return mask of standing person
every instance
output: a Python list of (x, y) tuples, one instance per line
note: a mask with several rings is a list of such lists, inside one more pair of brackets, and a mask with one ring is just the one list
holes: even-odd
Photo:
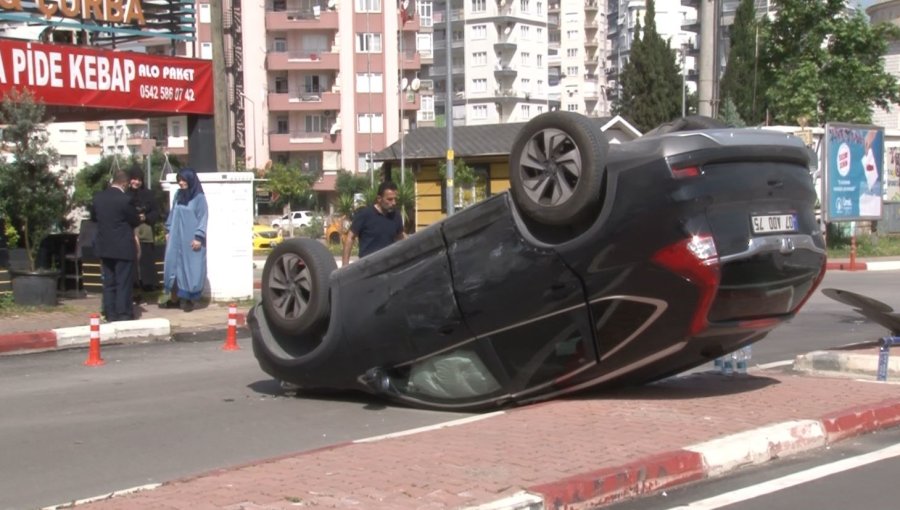
[(199, 178), (193, 170), (185, 168), (180, 170), (177, 175), (178, 189), (175, 194), (173, 206), (166, 222), (167, 238), (164, 267), (164, 292), (170, 296), (168, 300), (159, 305), (163, 308), (181, 308), (186, 312), (193, 311), (196, 301), (201, 298), (207, 273), (206, 258), (208, 207)]
[(397, 185), (390, 181), (380, 183), (377, 194), (375, 204), (361, 209), (355, 213), (343, 246), (342, 266), (348, 266), (354, 240), (359, 237), (359, 257), (361, 258), (388, 246), (399, 240), (403, 239), (407, 236), (403, 230), (402, 214), (396, 210), (397, 200)]
[(102, 305), (107, 321), (112, 322), (133, 319), (132, 284), (132, 273), (137, 251), (134, 234), (134, 229), (140, 222), (137, 211), (125, 189), (129, 186), (128, 174), (118, 169), (114, 174), (111, 185), (106, 189), (94, 195), (90, 209), (91, 220), (97, 223), (97, 232), (94, 244), (94, 252), (101, 261), (101, 268), (103, 283), (103, 296)]
[(155, 245), (154, 226), (160, 217), (159, 208), (153, 194), (144, 184), (144, 174), (139, 165), (135, 164), (129, 170), (130, 180), (129, 193), (136, 208), (141, 222), (135, 229), (135, 234), (140, 244), (139, 257), (139, 263), (135, 265), (134, 280), (135, 287), (141, 292), (151, 292), (157, 289), (158, 283), (157, 273), (155, 265)]

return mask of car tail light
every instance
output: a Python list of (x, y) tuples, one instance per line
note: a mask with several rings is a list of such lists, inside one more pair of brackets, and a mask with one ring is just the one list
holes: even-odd
[(671, 171), (672, 175), (675, 179), (679, 179), (699, 177), (701, 175), (700, 166), (686, 166), (684, 167), (671, 167)]
[(720, 272), (717, 253), (713, 237), (706, 235), (693, 237), (679, 241), (658, 251), (652, 258), (654, 262), (687, 279), (697, 286), (700, 292), (700, 297), (690, 324), (689, 334), (694, 335), (705, 329), (708, 324), (707, 316), (718, 288), (720, 280)]

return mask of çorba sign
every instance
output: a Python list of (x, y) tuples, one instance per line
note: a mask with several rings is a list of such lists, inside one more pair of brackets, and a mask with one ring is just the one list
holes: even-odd
[(0, 39), (0, 96), (13, 88), (27, 88), (40, 100), (49, 105), (71, 106), (180, 114), (188, 113), (209, 115), (213, 113), (213, 83), (211, 61), (85, 48), (80, 46), (41, 44), (18, 40)]
[[(34, 0), (37, 11), (49, 18), (56, 16), (67, 18), (100, 21), (104, 22), (145, 25), (142, 2), (137, 0)], [(0, 9), (8, 10), (23, 11), (22, 0), (0, 0)]]

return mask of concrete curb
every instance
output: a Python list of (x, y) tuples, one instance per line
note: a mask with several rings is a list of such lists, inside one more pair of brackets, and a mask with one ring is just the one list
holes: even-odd
[[(82, 347), (89, 345), (90, 339), (90, 326), (80, 326), (59, 328), (43, 331), (16, 333), (0, 335), (0, 353), (17, 353), (27, 351)], [(119, 343), (135, 339), (168, 340), (171, 335), (171, 326), (169, 320), (161, 318), (152, 318), (130, 321), (124, 321), (104, 324), (100, 324), (100, 337), (102, 343)]]
[[(813, 351), (808, 353), (797, 356), (793, 363), (793, 370), (804, 373), (825, 373), (847, 377), (873, 379), (878, 370), (878, 356), (870, 354), (861, 354), (837, 351)], [(900, 356), (889, 356), (888, 363), (888, 379), (900, 377)]]
[(869, 261), (869, 262), (856, 260), (851, 268), (849, 261), (842, 261), (826, 262), (826, 270), (866, 271), (900, 270), (900, 260)]
[(820, 448), (847, 438), (895, 426), (900, 425), (900, 398), (870, 406), (846, 409), (814, 419), (796, 420), (773, 424), (756, 429), (731, 435), (642, 459), (625, 465), (606, 468), (553, 482), (529, 487), (524, 491), (504, 499), (471, 508), (475, 510), (490, 510), (496, 508), (523, 509), (584, 510), (706, 479), (725, 475), (737, 469)]

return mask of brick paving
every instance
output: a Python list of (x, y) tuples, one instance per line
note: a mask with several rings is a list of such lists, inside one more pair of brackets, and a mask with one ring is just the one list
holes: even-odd
[(165, 484), (159, 488), (86, 505), (87, 509), (287, 509), (310, 507), (344, 509), (451, 509), (483, 504), (526, 490), (623, 466), (718, 437), (794, 419), (820, 419), (881, 406), (900, 406), (900, 392), (897, 385), (798, 375), (775, 371), (755, 371), (751, 376), (734, 378), (707, 372), (612, 394), (597, 393), (515, 409), (476, 422), (367, 443), (352, 443), (213, 472)]

